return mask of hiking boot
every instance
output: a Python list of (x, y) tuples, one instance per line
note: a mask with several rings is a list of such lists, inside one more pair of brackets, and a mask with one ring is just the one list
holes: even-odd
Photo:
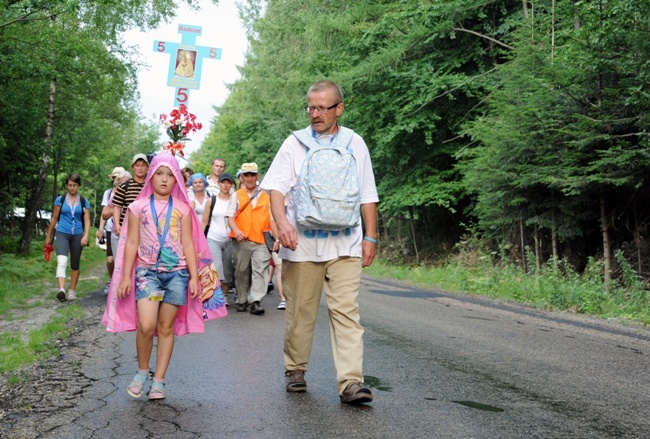
[(307, 384), (304, 377), (305, 371), (299, 370), (295, 370), (291, 371), (285, 371), (286, 392), (305, 392), (307, 389)]
[(237, 306), (237, 312), (246, 312), (248, 307), (248, 303), (239, 303)]
[(373, 398), (372, 394), (369, 388), (365, 387), (360, 382), (354, 381), (348, 385), (340, 396), (341, 403), (352, 404), (358, 404), (371, 402)]
[(261, 315), (265, 313), (265, 311), (263, 307), (261, 306), (259, 301), (256, 301), (252, 303), (250, 313), (254, 315)]

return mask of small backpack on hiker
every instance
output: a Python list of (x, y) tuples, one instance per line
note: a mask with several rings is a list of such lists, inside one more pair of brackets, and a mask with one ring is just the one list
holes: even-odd
[(328, 145), (322, 145), (315, 140), (309, 127), (292, 133), (308, 150), (302, 168), (298, 186), (296, 202), (296, 214), (298, 223), (308, 229), (314, 229), (334, 231), (340, 231), (350, 227), (357, 227), (360, 223), (360, 184), (354, 154), (348, 146), (354, 134), (352, 130), (341, 126), (339, 132)]

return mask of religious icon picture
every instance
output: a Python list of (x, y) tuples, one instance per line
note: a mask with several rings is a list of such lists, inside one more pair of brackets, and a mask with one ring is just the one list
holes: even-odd
[(178, 49), (177, 51), (176, 64), (174, 76), (178, 77), (194, 79), (195, 72), (195, 68), (197, 53), (196, 51), (183, 49)]

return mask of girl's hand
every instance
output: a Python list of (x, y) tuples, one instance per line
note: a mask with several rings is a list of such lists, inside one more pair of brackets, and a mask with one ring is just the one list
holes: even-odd
[(126, 278), (123, 278), (118, 287), (117, 291), (117, 295), (118, 299), (123, 299), (129, 294), (131, 286), (130, 278), (128, 277), (124, 277)]
[(200, 295), (198, 294), (200, 293), (197, 279), (193, 277), (192, 276), (189, 280), (188, 285), (190, 289), (191, 297), (191, 298), (195, 298)]
[(81, 243), (82, 247), (84, 247), (88, 245), (89, 239), (85, 234), (81, 239)]

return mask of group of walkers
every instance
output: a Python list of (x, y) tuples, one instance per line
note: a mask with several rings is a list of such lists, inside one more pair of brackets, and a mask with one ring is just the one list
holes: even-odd
[[(285, 386), (287, 392), (306, 392), (306, 376), (321, 293), (325, 292), (340, 402), (354, 404), (372, 402), (373, 396), (362, 375), (363, 345), (358, 303), (361, 269), (373, 263), (377, 243), (376, 214), (377, 192), (368, 149), (362, 137), (337, 123), (345, 108), (340, 87), (327, 79), (313, 84), (307, 94), (306, 110), (311, 126), (295, 132), (284, 141), (262, 181), (257, 163), (243, 163), (235, 176), (227, 173), (224, 159), (215, 159), (209, 176), (181, 168), (169, 152), (158, 153), (150, 162), (145, 154), (135, 154), (131, 163), (132, 174), (117, 166), (110, 175), (114, 185), (104, 193), (101, 226), (97, 236), (107, 240), (107, 269), (112, 279), (107, 289), (107, 306), (102, 321), (109, 331), (137, 330), (138, 370), (126, 391), (133, 397), (142, 397), (148, 377), (154, 334), (158, 337), (155, 374), (148, 395), (152, 400), (165, 398), (165, 374), (173, 352), (174, 336), (203, 331), (204, 320), (225, 315), (204, 312), (211, 281), (209, 267), (213, 261), (225, 300), (234, 282), (237, 311), (259, 316), (265, 313), (261, 303), (268, 290), (273, 269), (281, 299), (278, 309), (286, 309), (284, 344)], [(58, 300), (74, 300), (82, 245), (87, 245), (90, 231), (89, 203), (77, 193), (81, 182), (79, 176), (71, 173), (67, 180), (68, 194), (56, 199), (51, 223), (45, 241), (49, 246), (56, 216)], [(64, 286), (68, 252), (71, 256), (71, 286), (66, 297)], [(326, 207), (321, 210), (309, 188), (324, 191)], [(349, 179), (336, 168), (339, 159), (348, 161)], [(315, 153), (335, 151), (333, 158), (317, 161)], [(346, 218), (346, 222), (333, 224), (325, 214)], [(349, 192), (349, 203), (343, 206), (340, 200)]]

